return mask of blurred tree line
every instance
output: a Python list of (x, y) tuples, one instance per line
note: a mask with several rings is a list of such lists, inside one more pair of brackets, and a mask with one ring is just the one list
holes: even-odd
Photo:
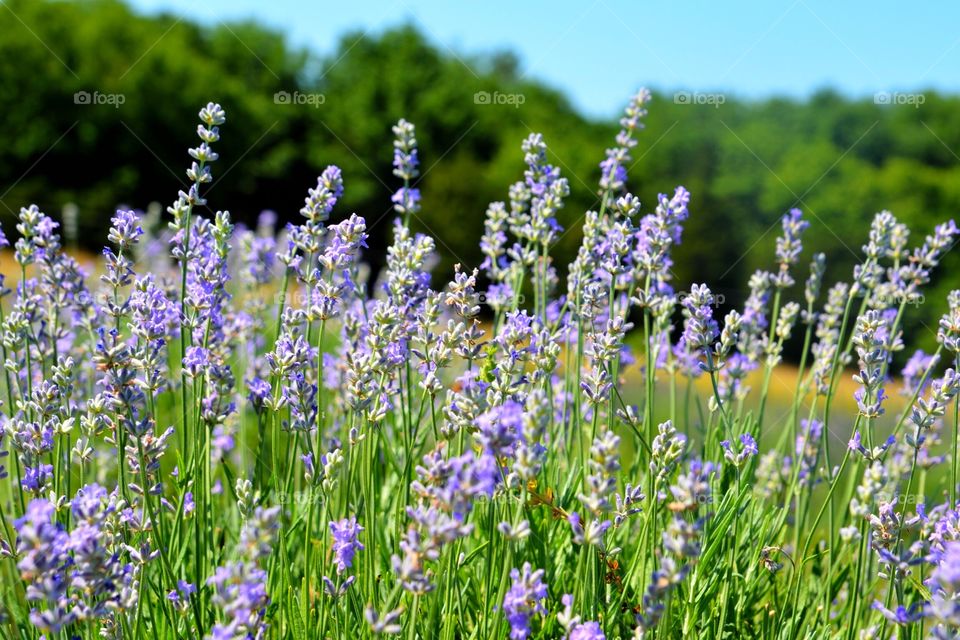
[[(523, 76), (510, 52), (470, 58), (436, 47), (412, 25), (375, 35), (346, 34), (327, 58), (290, 47), (281, 34), (248, 22), (203, 26), (171, 15), (141, 16), (118, 1), (7, 0), (0, 12), (0, 220), (10, 229), (17, 208), (33, 201), (56, 217), (68, 201), (79, 205), (79, 237), (93, 249), (101, 244), (113, 210), (119, 205), (143, 208), (154, 199), (169, 204), (183, 185), (198, 107), (212, 99), (228, 110), (209, 196), (210, 205), (251, 223), (262, 209), (274, 209), (282, 220), (296, 220), (306, 192), (326, 164), (338, 164), (344, 170), (346, 191), (337, 211), (365, 215), (371, 232), (369, 258), (375, 261), (390, 240), (391, 194), (400, 184), (391, 174), (391, 125), (402, 116), (416, 124), (420, 146), (423, 211), (416, 225), (435, 236), (443, 258), (437, 277), (446, 277), (456, 261), (472, 268), (482, 260), (477, 246), (488, 202), (507, 198), (507, 188), (523, 171), (520, 143), (531, 131), (542, 132), (572, 191), (560, 221), (568, 230), (553, 252), (561, 267), (575, 255), (584, 210), (595, 207), (599, 164), (617, 129), (616, 117), (601, 123), (581, 116), (561, 93)], [(732, 304), (743, 300), (746, 280), (754, 269), (771, 267), (778, 217), (791, 206), (801, 207), (811, 222), (805, 246), (827, 254), (832, 278), (847, 278), (861, 256), (871, 214), (886, 207), (913, 228), (916, 243), (938, 222), (957, 215), (960, 203), (960, 97), (925, 92), (922, 105), (875, 104), (873, 97), (853, 100), (825, 90), (806, 100), (743, 101), (727, 95), (722, 105), (675, 100), (673, 93), (656, 93), (630, 171), (629, 188), (652, 210), (658, 194), (682, 184), (692, 191), (691, 214), (674, 267), (679, 286), (706, 280)], [(960, 258), (952, 254), (941, 269), (922, 308), (909, 314), (908, 327), (930, 343), (946, 291), (960, 285), (955, 275)]]

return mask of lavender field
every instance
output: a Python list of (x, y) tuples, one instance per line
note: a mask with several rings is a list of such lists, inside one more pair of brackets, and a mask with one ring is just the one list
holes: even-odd
[[(538, 133), (516, 142), (520, 176), (486, 211), (481, 264), (459, 265), (450, 283), (431, 276), (438, 240), (410, 230), (420, 211), (420, 160), (415, 125), (402, 119), (382, 146), (395, 175), (392, 242), (375, 279), (367, 265), (367, 218), (337, 206), (351, 178), (329, 165), (308, 189), (299, 223), (282, 228), (266, 213), (254, 229), (235, 225), (207, 191), (218, 165), (218, 141), (235, 126), (227, 105), (209, 104), (200, 110), (196, 145), (185, 159), (190, 186), (175, 197), (161, 222), (131, 210), (117, 210), (98, 266), (86, 269), (64, 248), (59, 223), (31, 204), (1, 242), (15, 257), (0, 309), (4, 371), (0, 392), (0, 637), (14, 639), (305, 639), (397, 636), (408, 639), (875, 638), (960, 638), (960, 517), (957, 510), (960, 289), (949, 294), (933, 354), (918, 351), (904, 324), (959, 231), (953, 221), (913, 232), (885, 210), (863, 224), (860, 261), (852, 273), (833, 273), (823, 254), (802, 244), (808, 222), (799, 208), (785, 212), (766, 267), (750, 277), (745, 305), (722, 314), (709, 281), (682, 291), (671, 272), (686, 220), (699, 215), (696, 193), (669, 184), (655, 202), (640, 202), (625, 186), (651, 94), (642, 89), (629, 103), (601, 166), (597, 208), (582, 213), (582, 243), (571, 265), (557, 265), (551, 257), (570, 184)], [(772, 382), (788, 347), (800, 353), (793, 384), (771, 408)]]

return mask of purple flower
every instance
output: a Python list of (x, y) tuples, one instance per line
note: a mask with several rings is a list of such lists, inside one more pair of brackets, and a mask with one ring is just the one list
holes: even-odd
[(276, 240), (272, 237), (253, 236), (249, 240), (249, 246), (246, 247), (245, 260), (247, 271), (253, 283), (260, 284), (266, 284), (272, 279), (274, 267), (276, 260)]
[(640, 221), (639, 228), (635, 235), (636, 246), (631, 257), (642, 275), (649, 275), (651, 280), (651, 291), (664, 291), (668, 289), (668, 282), (671, 276), (670, 269), (672, 265), (671, 248), (680, 243), (682, 231), (682, 222), (687, 219), (690, 194), (684, 187), (678, 186), (671, 198), (664, 194), (659, 194), (657, 207), (655, 213), (644, 216)]
[(303, 461), (305, 472), (305, 476), (308, 481), (313, 479), (315, 472), (314, 458), (312, 453), (307, 453), (300, 456), (302, 463)]
[(192, 584), (183, 580), (177, 580), (177, 588), (168, 592), (166, 597), (179, 611), (186, 613), (188, 609), (190, 597), (196, 592), (196, 587)]
[(226, 639), (233, 640), (265, 637), (268, 627), (266, 620), (266, 609), (271, 601), (267, 592), (268, 574), (259, 566), (272, 549), (277, 526), (276, 519), (280, 508), (263, 509), (258, 507), (245, 523), (237, 546), (240, 559), (234, 562), (229, 562), (217, 568), (207, 582), (213, 589), (212, 602), (223, 612), (223, 621), (213, 627), (208, 638), (216, 640)]
[(670, 490), (676, 502), (670, 506), (672, 510), (680, 511), (685, 510), (695, 510), (701, 505), (710, 503), (712, 499), (711, 494), (710, 481), (716, 470), (716, 466), (710, 462), (704, 462), (699, 459), (694, 459), (689, 462), (688, 472), (680, 474), (674, 484), (670, 486)]
[(750, 433), (745, 433), (740, 436), (740, 452), (734, 450), (729, 441), (722, 441), (720, 444), (724, 451), (724, 458), (735, 467), (739, 469), (746, 461), (750, 457), (758, 453), (758, 447), (756, 441)]
[(402, 214), (409, 211), (414, 212), (419, 211), (419, 204), (421, 197), (419, 189), (402, 187), (390, 198), (394, 205), (394, 210)]
[(598, 515), (611, 511), (613, 507), (611, 501), (617, 485), (616, 475), (620, 468), (620, 455), (619, 451), (620, 439), (614, 432), (604, 429), (594, 440), (591, 446), (589, 459), (587, 463), (586, 492), (577, 496), (582, 504), (591, 512)]
[(411, 180), (419, 175), (418, 167), (419, 163), (417, 147), (417, 141), (415, 135), (415, 125), (401, 118), (392, 129), (395, 136), (393, 161), (394, 175), (405, 180)]
[(56, 509), (47, 499), (34, 499), (28, 505), (25, 515), (13, 522), (18, 534), (18, 568), (27, 585), (27, 601), (42, 603), (42, 607), (30, 609), (30, 621), (44, 633), (58, 634), (61, 628), (71, 623), (76, 616), (68, 605), (66, 568), (69, 562), (68, 551), (69, 536), (58, 523), (51, 521)]
[(349, 218), (336, 225), (328, 227), (329, 241), (324, 253), (319, 257), (320, 264), (329, 272), (342, 272), (350, 266), (360, 248), (366, 247), (366, 224), (364, 219), (352, 213)]
[(237, 562), (217, 568), (211, 578), (206, 582), (214, 588), (213, 602), (223, 610), (226, 616), (225, 621), (214, 626), (209, 637), (213, 640), (239, 640), (245, 638), (263, 637), (266, 628), (265, 611), (270, 602), (267, 590), (268, 579), (265, 571), (241, 562)]
[(132, 320), (130, 324), (131, 331), (136, 335), (151, 343), (159, 343), (167, 337), (173, 324), (178, 324), (178, 312), (161, 287), (157, 285), (153, 275), (148, 274), (135, 281), (129, 302)]
[(711, 291), (704, 285), (692, 284), (689, 296), (685, 296), (682, 301), (683, 309), (683, 314), (685, 318), (682, 338), (692, 351), (705, 351), (711, 347), (719, 334), (718, 326), (713, 317), (712, 307), (714, 300)]
[(211, 442), (211, 456), (214, 461), (220, 461), (228, 452), (232, 451), (235, 445), (235, 441), (233, 436), (226, 426), (222, 425), (217, 425), (213, 430)]
[(899, 338), (889, 336), (893, 319), (879, 310), (871, 309), (858, 318), (852, 340), (859, 357), (859, 371), (852, 379), (862, 386), (854, 393), (861, 415), (869, 419), (877, 418), (885, 412), (882, 406), (886, 396), (883, 386), (886, 381), (885, 374), (891, 351), (900, 348)]
[(399, 340), (388, 344), (384, 355), (387, 362), (395, 366), (399, 366), (405, 363), (409, 357), (408, 353), (407, 342), (406, 340)]
[(774, 285), (779, 288), (785, 288), (793, 285), (794, 281), (789, 272), (790, 267), (796, 263), (802, 250), (801, 237), (804, 230), (810, 225), (802, 219), (802, 213), (799, 209), (793, 208), (782, 217), (782, 222), (783, 235), (777, 238), (776, 249), (776, 256), (780, 266), (779, 271), (773, 278)]
[(896, 442), (895, 436), (891, 435), (881, 444), (875, 447), (871, 450), (867, 449), (862, 443), (860, 432), (856, 431), (848, 443), (848, 447), (851, 451), (855, 451), (861, 454), (866, 460), (876, 460), (890, 447)]
[(515, 568), (511, 570), (510, 574), (512, 585), (504, 597), (503, 609), (511, 629), (510, 634), (511, 640), (525, 640), (531, 635), (530, 624), (531, 617), (535, 614), (546, 614), (547, 610), (543, 603), (547, 596), (547, 587), (543, 580), (544, 572), (541, 568), (533, 572), (529, 563), (524, 563), (522, 573)]
[[(454, 521), (453, 527), (457, 528), (472, 508), (476, 498), (480, 496), (492, 496), (500, 474), (498, 464), (492, 455), (486, 454), (475, 456), (472, 452), (454, 458), (443, 458), (441, 450), (437, 450), (423, 457), (423, 464), (416, 467), (418, 478), (411, 483), (411, 489), (424, 498), (439, 511), (451, 515)], [(461, 530), (465, 536), (471, 529)]]
[(801, 424), (801, 431), (797, 436), (795, 444), (795, 452), (800, 468), (798, 472), (798, 480), (804, 484), (810, 484), (818, 456), (823, 432), (823, 423), (817, 419), (812, 420), (802, 419)]
[(568, 635), (568, 640), (605, 640), (606, 638), (598, 622), (588, 622), (575, 625)]
[(122, 249), (127, 248), (136, 242), (143, 234), (143, 230), (139, 223), (139, 217), (134, 211), (128, 210), (118, 210), (115, 216), (111, 219), (112, 224), (108, 235), (108, 240)]
[(392, 129), (395, 136), (393, 162), (393, 174), (404, 180), (404, 185), (393, 195), (392, 200), (396, 212), (402, 215), (416, 214), (419, 210), (420, 193), (419, 189), (410, 187), (410, 182), (419, 176), (419, 160), (414, 125), (402, 118)]
[[(89, 620), (106, 616), (113, 610), (133, 607), (137, 597), (132, 566), (122, 564), (113, 544), (111, 535), (104, 523), (115, 511), (115, 506), (108, 498), (106, 491), (98, 485), (94, 484), (79, 489), (73, 501), (72, 510), (77, 519), (66, 545), (71, 557), (69, 572), (70, 585), (81, 598), (74, 612), (80, 620)], [(148, 561), (154, 557), (151, 553), (141, 552), (141, 559)]]
[(199, 346), (192, 346), (187, 348), (182, 363), (183, 367), (188, 371), (191, 376), (196, 377), (210, 364), (209, 353), (207, 349)]
[[(952, 540), (943, 544), (940, 550), (934, 550), (933, 557), (935, 565), (926, 584), (931, 588), (932, 598), (926, 609), (927, 616), (937, 623), (934, 629), (934, 637), (941, 638), (951, 637), (953, 632), (960, 628), (960, 569), (960, 541)], [(951, 510), (937, 526), (934, 534), (938, 539), (945, 534), (950, 535), (951, 528), (955, 536), (957, 512)]]
[(956, 354), (960, 353), (960, 290), (952, 290), (948, 296), (948, 311), (941, 318), (938, 325), (937, 338), (938, 342), (943, 345), (946, 349)]
[(569, 594), (564, 594), (561, 599), (564, 609), (557, 614), (557, 619), (567, 632), (564, 640), (605, 640), (605, 636), (600, 625), (596, 622), (591, 621), (587, 622), (582, 622), (580, 617), (573, 613), (573, 596)]
[(247, 381), (248, 394), (248, 398), (255, 408), (260, 408), (270, 397), (272, 389), (269, 382), (255, 376)]
[(512, 455), (515, 446), (522, 433), (524, 409), (522, 405), (512, 400), (508, 400), (504, 404), (494, 407), (480, 415), (476, 421), (478, 431), (475, 436), (478, 442), (485, 452), (499, 458), (508, 457)]
[(331, 165), (325, 168), (318, 178), (316, 188), (308, 189), (308, 196), (305, 200), (305, 205), (300, 212), (309, 222), (321, 223), (326, 221), (343, 192), (343, 181), (341, 171), (338, 167)]
[(662, 561), (659, 569), (653, 572), (648, 586), (642, 601), (643, 609), (641, 613), (636, 614), (636, 620), (638, 627), (641, 631), (649, 631), (657, 625), (665, 609), (664, 601), (669, 593), (682, 582), (689, 570), (689, 565), (678, 566), (673, 557), (667, 556)]
[(103, 508), (103, 504), (107, 497), (107, 493), (106, 489), (97, 484), (91, 484), (79, 489), (71, 503), (71, 513), (77, 521), (85, 520), (89, 521), (95, 519), (99, 514)]
[(56, 255), (60, 248), (60, 237), (54, 230), (60, 226), (33, 204), (26, 208), (21, 208), (17, 228), (22, 237), (16, 241), (14, 255), (18, 264), (25, 266), (38, 261), (43, 262)]
[(363, 529), (357, 522), (355, 516), (338, 521), (334, 521), (329, 524), (333, 541), (333, 554), (338, 573), (342, 573), (351, 568), (354, 556), (358, 550), (364, 549), (364, 545), (358, 541), (358, 535)]
[(39, 463), (34, 466), (25, 466), (21, 485), (24, 490), (35, 495), (41, 494), (46, 487), (48, 479), (52, 478), (53, 472), (53, 466), (45, 463)]
[(651, 93), (646, 89), (641, 89), (630, 101), (620, 122), (621, 128), (616, 137), (616, 146), (607, 150), (605, 160), (600, 163), (601, 172), (600, 185), (601, 193), (608, 207), (614, 195), (623, 189), (627, 175), (626, 165), (630, 162), (629, 152), (638, 143), (632, 138), (635, 132), (643, 128), (641, 119), (648, 114), (645, 105), (651, 100)]
[(927, 370), (933, 367), (938, 359), (936, 356), (926, 354), (923, 350), (917, 349), (907, 362), (902, 370), (901, 374), (903, 382), (903, 386), (901, 391), (902, 395), (911, 396), (914, 394), (923, 394), (929, 383), (929, 377), (924, 378)]
[(923, 611), (919, 606), (913, 605), (908, 608), (901, 605), (897, 606), (895, 610), (891, 610), (886, 607), (879, 601), (874, 601), (871, 608), (881, 613), (883, 617), (892, 622), (899, 625), (907, 625), (922, 619), (923, 617)]

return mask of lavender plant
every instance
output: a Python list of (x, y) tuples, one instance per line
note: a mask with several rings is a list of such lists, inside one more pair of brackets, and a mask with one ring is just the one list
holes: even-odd
[[(410, 228), (421, 208), (416, 127), (403, 119), (394, 127), (395, 221), (384, 269), (373, 282), (363, 261), (367, 229), (365, 218), (336, 211), (346, 183), (338, 167), (327, 167), (307, 194), (299, 223), (277, 230), (269, 212), (250, 230), (209, 208), (205, 195), (227, 113), (216, 103), (202, 108), (187, 178), (163, 230), (133, 211), (117, 211), (96, 273), (88, 273), (61, 247), (57, 223), (34, 206), (21, 209), (14, 246), (15, 288), (0, 291), (4, 374), (0, 423), (0, 633), (5, 638), (291, 639), (330, 638), (568, 638), (956, 638), (960, 632), (960, 508), (957, 503), (960, 291), (950, 293), (932, 354), (916, 351), (896, 377), (890, 367), (906, 342), (904, 321), (959, 231), (950, 221), (910, 250), (908, 228), (885, 210), (869, 226), (862, 264), (820, 296), (828, 270), (824, 255), (813, 255), (802, 294), (796, 292), (807, 222), (798, 209), (785, 214), (769, 265), (748, 281), (743, 308), (722, 313), (707, 283), (676, 290), (671, 258), (696, 201), (683, 186), (657, 198), (649, 213), (627, 189), (630, 161), (651, 94), (642, 90), (629, 104), (616, 139), (600, 166), (597, 209), (585, 213), (582, 245), (564, 277), (550, 256), (569, 186), (539, 133), (522, 141), (523, 177), (486, 211), (481, 265), (457, 265), (451, 283), (434, 282), (435, 242)], [(794, 385), (781, 413), (771, 399), (787, 344), (800, 348)]]

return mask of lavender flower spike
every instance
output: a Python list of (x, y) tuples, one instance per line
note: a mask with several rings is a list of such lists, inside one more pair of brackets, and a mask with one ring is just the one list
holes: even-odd
[(531, 636), (530, 622), (534, 614), (546, 614), (547, 610), (543, 603), (547, 596), (547, 585), (543, 582), (544, 572), (543, 568), (533, 571), (529, 563), (525, 563), (522, 568), (522, 572), (512, 568), (510, 575), (513, 584), (504, 597), (503, 609), (510, 627), (510, 640), (526, 640)]
[(334, 521), (329, 524), (333, 541), (333, 548), (334, 560), (339, 574), (343, 573), (352, 566), (353, 559), (357, 551), (365, 548), (358, 540), (358, 535), (364, 529), (357, 522), (355, 516), (338, 521)]

